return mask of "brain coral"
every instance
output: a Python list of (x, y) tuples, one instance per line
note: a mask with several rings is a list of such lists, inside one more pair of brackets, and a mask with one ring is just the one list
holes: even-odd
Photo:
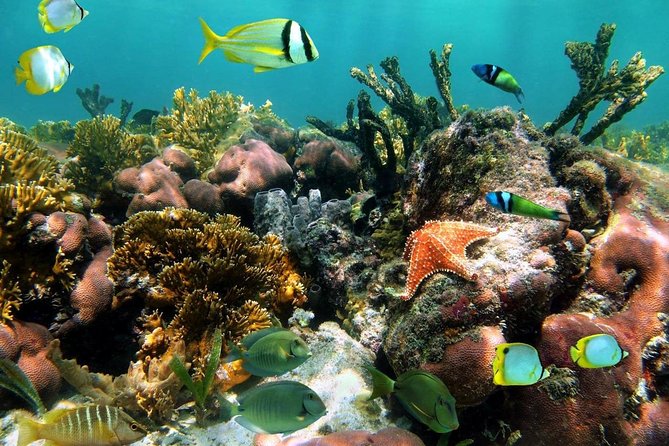
[(144, 326), (148, 333), (141, 354), (149, 354), (153, 357), (165, 354), (175, 339), (183, 339), (187, 345), (187, 355), (201, 358), (209, 336), (219, 326), (228, 340), (236, 340), (252, 330), (269, 325), (269, 309), (281, 314), (304, 302), (305, 298), (301, 278), (293, 269), (286, 252), (276, 236), (267, 236), (261, 239), (241, 224), (239, 218), (229, 215), (218, 215), (215, 219), (194, 210), (169, 208), (161, 211), (145, 211), (134, 215), (115, 231), (115, 252), (109, 260), (109, 274), (115, 285), (117, 296), (144, 298), (145, 307), (159, 310), (146, 318)]

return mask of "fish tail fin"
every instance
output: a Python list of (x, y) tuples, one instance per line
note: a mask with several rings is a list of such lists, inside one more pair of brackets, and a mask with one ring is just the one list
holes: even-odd
[(568, 213), (557, 211), (556, 212), (555, 210), (553, 219), (556, 220), (568, 223), (568, 225), (571, 221), (571, 219)]
[(40, 439), (40, 430), (41, 424), (27, 412), (23, 411), (18, 411), (16, 414), (16, 421), (18, 425), (18, 430), (19, 430), (17, 446), (26, 446)]
[(238, 415), (238, 407), (234, 404), (221, 395), (219, 393), (218, 397), (219, 405), (219, 420), (225, 422), (230, 421), (234, 416)]
[(228, 363), (242, 358), (242, 352), (234, 343), (230, 342), (228, 345), (228, 347), (230, 351), (229, 353), (223, 360), (224, 363)]
[(571, 348), (570, 346), (570, 355), (573, 362), (577, 364), (577, 362), (579, 358), (579, 351), (576, 347), (572, 346)]
[(525, 97), (524, 93), (522, 89), (519, 89), (518, 91), (514, 93), (515, 96), (519, 103), (521, 103), (524, 101)]
[(394, 386), (395, 382), (386, 375), (370, 365), (364, 365), (363, 367), (371, 374), (373, 383), (373, 388), (371, 396), (370, 395), (369, 400), (372, 400), (380, 396), (384, 396), (390, 394), (394, 390)]
[(202, 50), (198, 63), (199, 64), (214, 50), (218, 47), (219, 44), (224, 38), (214, 33), (204, 20), (205, 19), (199, 18), (201, 26), (205, 41), (205, 44)]
[(28, 73), (21, 67), (15, 67), (15, 71), (14, 72), (16, 81), (16, 85), (19, 85), (25, 81), (29, 80)]

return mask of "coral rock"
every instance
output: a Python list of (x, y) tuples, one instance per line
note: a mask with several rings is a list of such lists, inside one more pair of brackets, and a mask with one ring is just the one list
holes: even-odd
[(360, 163), (359, 158), (352, 154), (339, 143), (334, 140), (326, 140), (324, 141), (311, 141), (304, 146), (302, 153), (295, 161), (294, 166), (296, 170), (301, 171), (303, 175), (298, 172), (298, 178), (303, 177), (304, 187), (308, 189), (319, 189), (325, 199), (343, 196), (346, 190), (356, 184), (359, 173)]
[(301, 439), (290, 438), (282, 440), (276, 436), (272, 436), (264, 434), (257, 435), (254, 441), (254, 446), (367, 446), (372, 445), (395, 446), (425, 446), (418, 436), (406, 430), (394, 427), (389, 427), (374, 433), (363, 431), (345, 431), (333, 433), (325, 436), (305, 440)]

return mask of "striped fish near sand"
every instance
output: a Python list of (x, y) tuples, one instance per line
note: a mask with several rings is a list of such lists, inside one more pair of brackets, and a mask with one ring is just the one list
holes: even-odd
[(41, 421), (26, 412), (18, 412), (16, 418), (19, 430), (17, 446), (26, 446), (35, 441), (42, 439), (46, 440), (45, 445), (54, 446), (73, 446), (82, 445), (93, 446), (126, 445), (139, 440), (145, 436), (147, 432), (145, 428), (124, 412), (116, 407), (103, 405), (91, 405), (73, 408), (55, 408), (46, 413)]

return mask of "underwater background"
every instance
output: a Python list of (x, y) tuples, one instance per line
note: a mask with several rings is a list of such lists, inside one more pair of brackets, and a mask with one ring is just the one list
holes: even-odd
[[(197, 0), (187, 2), (150, 0), (102, 2), (93, 0), (94, 13), (72, 32), (45, 35), (37, 22), (34, 2), (1, 2), (0, 7), (0, 62), (4, 68), (0, 73), (0, 114), (29, 127), (39, 119), (76, 121), (87, 117), (74, 90), (99, 83), (103, 94), (117, 99), (108, 112), (117, 113), (121, 97), (134, 102), (134, 110), (170, 108), (173, 89), (183, 85), (205, 93), (211, 90), (235, 92), (256, 105), (271, 99), (275, 111), (295, 126), (303, 125), (306, 114), (337, 122), (343, 120), (346, 102), (357, 95), (360, 87), (348, 74), (350, 66), (363, 67), (393, 54), (401, 59), (403, 73), (419, 95), (436, 95), (436, 88), (428, 67), (428, 50), (449, 41), (455, 45), (451, 65), (455, 103), (479, 108), (506, 104), (519, 107), (513, 97), (482, 84), (468, 69), (475, 63), (499, 64), (515, 75), (525, 92), (524, 108), (538, 126), (550, 120), (578, 88), (563, 49), (564, 42), (590, 40), (602, 22), (618, 24), (609, 59), (626, 60), (640, 48), (650, 64), (665, 64), (669, 59), (668, 3), (661, 0), (621, 1), (593, 0), (585, 2), (577, 0), (510, 0), (488, 1), (421, 0), (409, 4), (401, 0), (371, 1), (341, 1), (249, 0), (244, 2)], [(321, 54), (317, 63), (256, 75), (248, 65), (228, 63), (217, 51), (198, 67), (197, 62), (203, 43), (198, 17), (203, 17), (219, 35), (236, 25), (272, 17), (286, 17), (299, 21), (309, 32)], [(58, 94), (34, 97), (14, 85), (12, 70), (19, 55), (28, 48), (46, 44), (57, 45), (75, 68), (66, 86)], [(624, 123), (630, 126), (653, 124), (667, 118), (666, 105), (669, 101), (669, 85), (658, 83), (644, 106), (625, 117)]]

